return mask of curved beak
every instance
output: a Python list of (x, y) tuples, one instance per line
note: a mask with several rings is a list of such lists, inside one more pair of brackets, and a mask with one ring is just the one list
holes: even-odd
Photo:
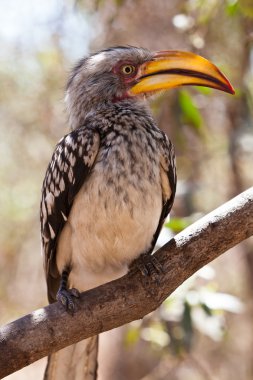
[(175, 51), (161, 51), (155, 53), (153, 59), (141, 65), (138, 75), (139, 75), (137, 82), (129, 91), (131, 95), (135, 95), (149, 93), (185, 85), (204, 86), (213, 88), (232, 94), (236, 93), (228, 80), (215, 65), (206, 59), (191, 52)]

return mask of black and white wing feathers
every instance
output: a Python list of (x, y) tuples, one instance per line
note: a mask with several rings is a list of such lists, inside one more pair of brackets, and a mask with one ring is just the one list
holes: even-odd
[(54, 152), (50, 163), (47, 169), (42, 189), (42, 196), (40, 214), (41, 227), (42, 247), (44, 258), (44, 264), (47, 281), (49, 302), (53, 302), (59, 286), (60, 276), (57, 269), (55, 259), (58, 238), (67, 220), (75, 197), (91, 171), (98, 153), (100, 144), (100, 137), (97, 131), (87, 127), (81, 128), (75, 130), (63, 137), (57, 145)]
[(177, 178), (176, 171), (175, 156), (173, 144), (171, 142), (168, 138), (166, 134), (162, 132), (163, 136), (161, 143), (160, 169), (160, 176), (162, 191), (162, 210), (158, 226), (153, 238), (151, 249), (153, 250), (161, 230), (166, 217), (167, 217), (170, 212), (173, 205), (176, 191)]

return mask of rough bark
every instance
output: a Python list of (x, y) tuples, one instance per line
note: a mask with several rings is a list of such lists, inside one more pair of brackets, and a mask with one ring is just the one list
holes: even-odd
[(137, 271), (129, 273), (122, 278), (81, 294), (76, 313), (73, 316), (63, 310), (62, 306), (57, 303), (52, 304), (36, 311), (4, 326), (0, 330), (0, 374), (1, 378), (53, 352), (83, 339), (143, 317), (155, 309), (184, 281), (203, 266), (213, 260), (226, 251), (253, 234), (253, 187), (252, 187), (195, 223), (177, 235), (154, 254), (163, 267), (163, 273), (154, 278), (144, 277)]

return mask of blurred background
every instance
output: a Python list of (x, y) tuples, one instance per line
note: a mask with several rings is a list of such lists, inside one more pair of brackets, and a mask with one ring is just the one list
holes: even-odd
[[(46, 0), (42, 2), (29, 0), (0, 0), (0, 186), (0, 323), (4, 324), (47, 304), (45, 284), (40, 253), (39, 224), (39, 208), (41, 184), (55, 144), (68, 131), (67, 118), (64, 106), (64, 88), (69, 71), (77, 60), (90, 52), (109, 46), (127, 44), (145, 47), (154, 50), (177, 49), (194, 51), (212, 60), (224, 71), (236, 89), (236, 95), (232, 96), (203, 88), (185, 88), (173, 90), (158, 97), (151, 104), (156, 119), (175, 144), (179, 180), (176, 199), (171, 221), (167, 223), (158, 244), (162, 244), (172, 235), (253, 184), (253, 127), (252, 123), (253, 69), (253, 0), (79, 0)], [(200, 271), (179, 288), (164, 304), (161, 308), (144, 319), (113, 331), (114, 339), (104, 339), (101, 360), (104, 375), (102, 380), (186, 380), (253, 380), (253, 242), (252, 237)], [(43, 359), (8, 377), (9, 380), (41, 379), (46, 361)]]

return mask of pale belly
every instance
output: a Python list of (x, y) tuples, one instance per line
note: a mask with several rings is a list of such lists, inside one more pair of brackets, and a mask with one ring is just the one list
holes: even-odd
[(144, 193), (137, 188), (129, 186), (128, 190), (118, 195), (113, 187), (106, 187), (102, 182), (102, 176), (94, 175), (82, 188), (74, 201), (69, 218), (60, 237), (57, 249), (57, 266), (61, 273), (67, 262), (71, 262), (71, 271), (69, 279), (70, 286), (74, 286), (80, 290), (86, 290), (117, 278), (126, 273), (128, 265), (132, 260), (149, 249), (161, 215), (162, 201), (161, 187), (159, 183), (155, 186), (147, 181), (141, 185), (145, 187)]

